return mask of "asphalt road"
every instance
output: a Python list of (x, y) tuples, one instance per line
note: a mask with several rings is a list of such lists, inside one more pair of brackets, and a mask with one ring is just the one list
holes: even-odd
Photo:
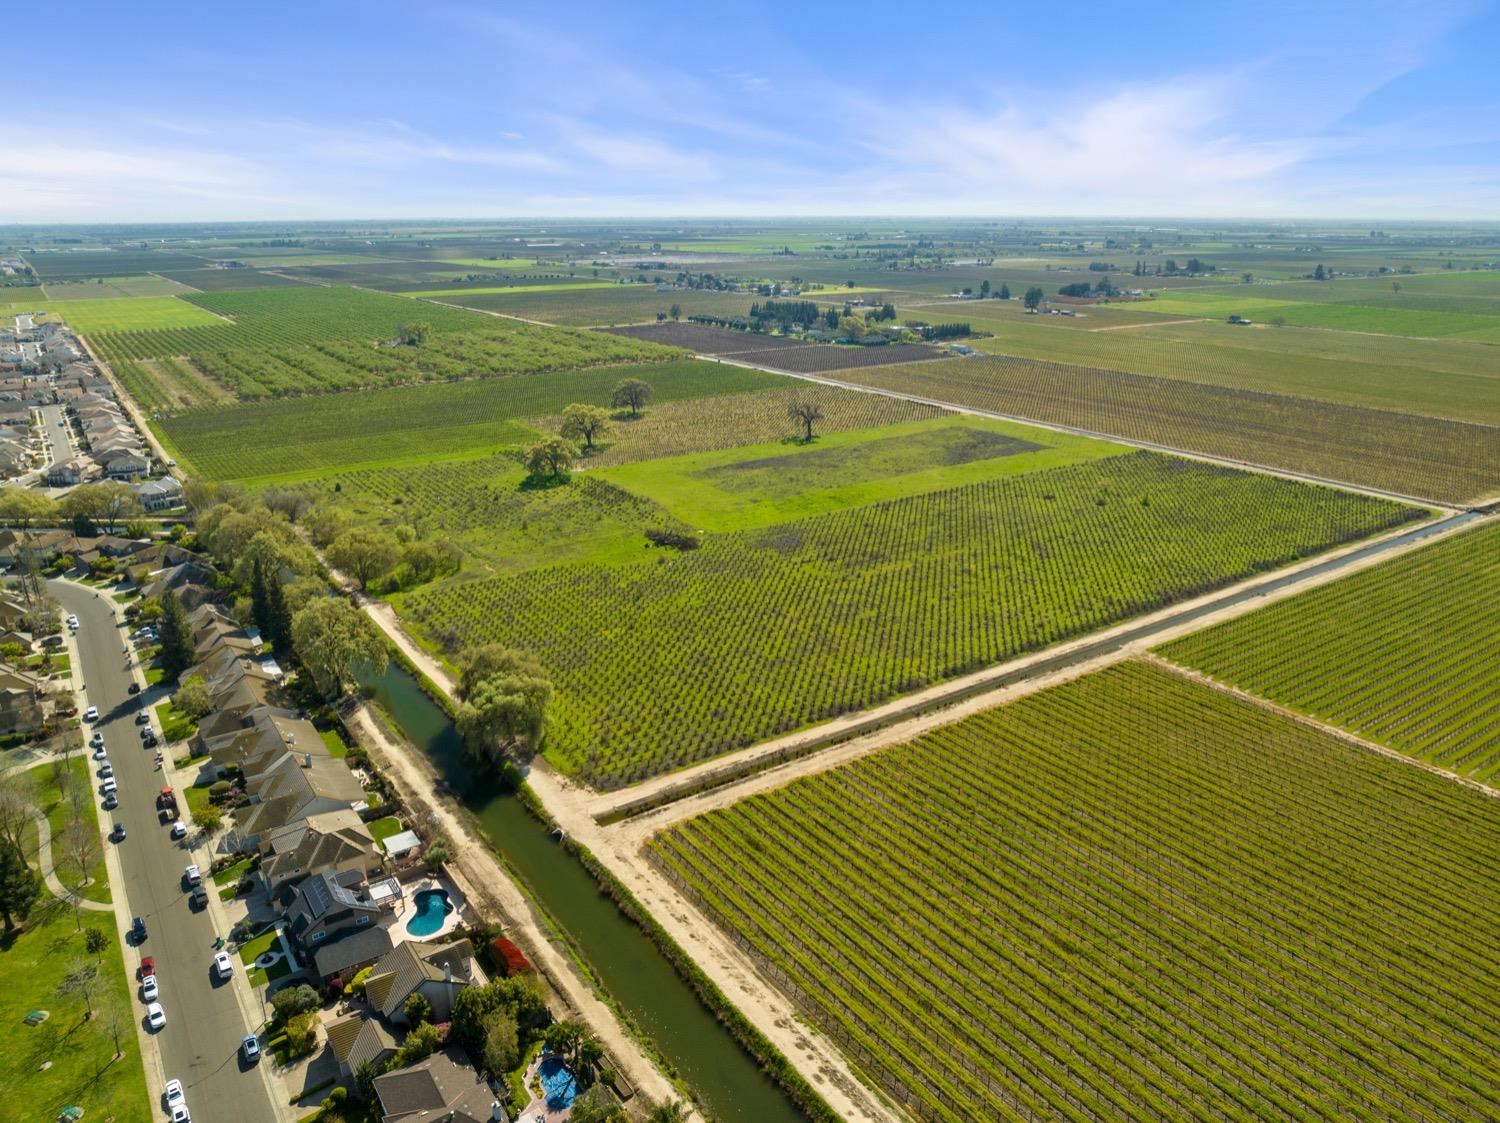
[[(155, 1035), (165, 1079), (181, 1079), (194, 1123), (266, 1123), (280, 1118), (260, 1071), (243, 1066), (237, 1051), (248, 1026), (232, 984), (219, 982), (212, 971), (212, 944), (218, 933), (208, 911), (192, 911), (182, 883), (183, 868), (196, 857), (169, 837), (169, 828), (160, 822), (154, 800), (164, 782), (154, 763), (154, 750), (143, 748), (135, 720), (143, 697), (127, 692), (133, 677), (126, 664), (126, 633), (118, 627), (111, 604), (85, 587), (54, 580), (48, 586), (65, 611), (79, 616), (78, 644), (88, 701), (101, 711), (98, 722), (119, 787), (119, 807), (101, 815), (126, 827), (125, 841), (106, 843), (117, 850), (124, 873), (124, 886), (113, 886), (114, 898), (127, 917), (143, 916), (149, 932), (145, 943), (125, 953), (132, 972), (141, 955), (154, 956), (167, 1025)], [(136, 991), (138, 1017), (144, 1020), (145, 1008)], [(234, 955), (241, 985), (243, 967)]]

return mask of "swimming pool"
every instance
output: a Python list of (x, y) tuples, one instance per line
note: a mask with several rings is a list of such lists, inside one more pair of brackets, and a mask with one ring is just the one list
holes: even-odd
[(558, 1111), (570, 1107), (577, 1093), (576, 1079), (572, 1071), (556, 1056), (546, 1055), (538, 1066), (537, 1073), (543, 1087), (543, 1093), (549, 1111)]
[(445, 889), (430, 889), (419, 892), (415, 898), (416, 911), (407, 924), (406, 929), (411, 935), (422, 936), (431, 935), (441, 928), (448, 914), (452, 912), (454, 908)]

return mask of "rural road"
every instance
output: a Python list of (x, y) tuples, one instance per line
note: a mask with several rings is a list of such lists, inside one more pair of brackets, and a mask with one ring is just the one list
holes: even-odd
[[(111, 843), (124, 874), (123, 883), (112, 886), (114, 899), (126, 926), (132, 916), (144, 917), (149, 932), (145, 944), (124, 953), (132, 975), (141, 955), (154, 956), (167, 1023), (154, 1037), (165, 1079), (181, 1079), (193, 1118), (220, 1123), (272, 1123), (283, 1118), (279, 1097), (271, 1095), (269, 1070), (243, 1067), (237, 1051), (248, 1025), (242, 999), (253, 998), (236, 955), (234, 980), (222, 984), (212, 978), (212, 943), (217, 934), (211, 911), (193, 912), (181, 883), (184, 867), (194, 860), (207, 869), (208, 853), (193, 853), (171, 840), (155, 809), (155, 796), (164, 782), (154, 765), (154, 751), (143, 748), (134, 720), (142, 696), (127, 692), (135, 674), (126, 668), (126, 638), (111, 601), (85, 586), (53, 579), (48, 588), (66, 612), (78, 615), (79, 679), (85, 686), (89, 704), (99, 708), (99, 723), (119, 786), (119, 807), (100, 814), (106, 823), (122, 823), (128, 832), (123, 843)], [(144, 1019), (145, 1007), (134, 991), (136, 1021)], [(153, 1118), (162, 1108), (152, 1103)], [(158, 1089), (162, 1080), (147, 1080)]]

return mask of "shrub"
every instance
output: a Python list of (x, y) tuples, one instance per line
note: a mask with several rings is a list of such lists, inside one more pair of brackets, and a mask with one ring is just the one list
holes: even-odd
[(513, 942), (503, 936), (493, 939), (490, 944), (491, 960), (495, 967), (507, 977), (534, 972), (534, 967), (521, 949)]

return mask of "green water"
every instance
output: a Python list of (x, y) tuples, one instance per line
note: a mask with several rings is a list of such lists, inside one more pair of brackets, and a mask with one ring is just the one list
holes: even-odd
[(499, 791), (488, 778), (478, 782), (462, 760), (458, 733), (444, 712), (426, 696), (414, 678), (394, 663), (374, 685), (377, 698), (411, 742), (424, 751), (476, 818), (489, 841), (575, 943), (609, 992), (700, 1096), (707, 1114), (723, 1123), (802, 1123), (804, 1117), (706, 1008), (636, 924), (624, 916), (583, 867), (550, 837), (548, 830), (513, 796)]

